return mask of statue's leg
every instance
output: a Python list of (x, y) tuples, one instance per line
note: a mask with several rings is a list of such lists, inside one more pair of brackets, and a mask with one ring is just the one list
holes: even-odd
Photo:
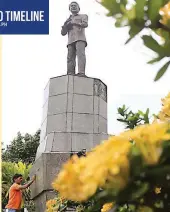
[(78, 73), (81, 75), (85, 75), (86, 59), (85, 51), (86, 43), (83, 41), (77, 41), (76, 44), (76, 50), (78, 61)]
[(68, 49), (67, 62), (67, 74), (75, 74), (76, 59), (76, 50), (75, 43), (68, 45)]

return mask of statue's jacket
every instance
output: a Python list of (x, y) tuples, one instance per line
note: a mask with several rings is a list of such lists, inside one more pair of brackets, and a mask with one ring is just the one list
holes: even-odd
[(71, 28), (68, 32), (68, 45), (69, 45), (77, 41), (85, 41), (87, 46), (85, 33), (85, 29), (88, 25), (88, 16), (84, 14), (78, 14), (74, 16), (70, 16), (70, 20), (71, 19), (73, 24), (78, 24), (82, 25), (80, 26), (73, 25), (72, 30)]

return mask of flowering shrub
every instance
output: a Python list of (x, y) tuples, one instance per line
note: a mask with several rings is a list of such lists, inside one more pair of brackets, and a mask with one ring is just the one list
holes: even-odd
[(46, 212), (58, 212), (65, 211), (69, 208), (75, 210), (77, 211), (75, 212), (83, 212), (85, 208), (87, 208), (89, 204), (87, 201), (85, 204), (80, 204), (79, 202), (75, 202), (67, 200), (63, 198), (59, 195), (58, 196), (57, 194), (55, 199), (49, 199), (51, 200), (47, 201), (46, 206), (47, 209)]
[(165, 6), (160, 9), (160, 13), (162, 17), (161, 21), (160, 22), (164, 25), (168, 27), (170, 27), (170, 12), (169, 14), (170, 8), (170, 2), (168, 2)]
[(54, 198), (56, 199), (52, 199), (48, 201), (47, 201), (46, 205), (47, 209), (47, 212), (56, 212), (64, 210), (67, 206), (67, 200), (63, 199), (65, 198), (59, 197)]
[(163, 121), (170, 120), (170, 93), (165, 97), (167, 98), (162, 99), (162, 109), (158, 115), (158, 119), (162, 120)]
[[(161, 111), (158, 115), (160, 122), (156, 122), (151, 124), (146, 124), (138, 126), (133, 129), (124, 132), (116, 136), (112, 136), (106, 141), (96, 147), (84, 157), (79, 158), (75, 155), (65, 164), (63, 166), (62, 170), (52, 184), (54, 189), (59, 192), (60, 195), (66, 199), (81, 203), (91, 202), (91, 204), (81, 210), (84, 211), (92, 211), (90, 212), (109, 211), (114, 206), (116, 211), (169, 211), (170, 209), (170, 154), (170, 123), (167, 121), (170, 110), (170, 92), (167, 97), (163, 101), (163, 106)], [(63, 211), (52, 201), (47, 203), (48, 208), (48, 212), (58, 211)]]
[(101, 212), (106, 212), (110, 210), (113, 206), (113, 203), (108, 203), (104, 204), (101, 210)]

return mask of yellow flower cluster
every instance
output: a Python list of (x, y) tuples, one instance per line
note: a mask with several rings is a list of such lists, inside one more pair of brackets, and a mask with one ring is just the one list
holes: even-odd
[(151, 164), (149, 165), (155, 164), (158, 162), (162, 152), (162, 142), (168, 140), (170, 140), (170, 134), (168, 133), (167, 132), (170, 127), (170, 125), (167, 123), (154, 123), (150, 125), (149, 124), (140, 126), (135, 128), (134, 130), (130, 130), (121, 134), (121, 136), (126, 137), (135, 142), (135, 144), (139, 149), (140, 150), (146, 164)]
[(101, 210), (101, 212), (108, 212), (112, 209), (114, 204), (112, 203), (108, 203), (104, 204)]
[(167, 3), (169, 4), (167, 4), (162, 8), (160, 9), (160, 13), (162, 17), (162, 20), (160, 21), (162, 24), (167, 25), (168, 23), (169, 20), (170, 22), (170, 2)]
[(157, 194), (160, 194), (161, 192), (161, 188), (156, 187), (155, 190), (156, 195)]
[(46, 212), (58, 212), (59, 207), (63, 202), (65, 199), (61, 197), (59, 197), (55, 199), (51, 199), (46, 202), (46, 208), (47, 208)]
[[(46, 212), (54, 212), (54, 208), (56, 204), (56, 200), (54, 199), (52, 199), (46, 202), (46, 208), (47, 208)], [(57, 212), (57, 211), (56, 210), (56, 212)]]
[(141, 152), (143, 159), (146, 164), (155, 164), (158, 162), (162, 152), (162, 148), (161, 147), (162, 141), (170, 140), (170, 134), (166, 132), (169, 128), (169, 123), (155, 123), (150, 125), (143, 125), (138, 127), (133, 130), (128, 131), (120, 134), (120, 135), (111, 137), (106, 141), (92, 150), (92, 152), (88, 153), (86, 157), (79, 158), (75, 156), (64, 165), (56, 180), (53, 183), (53, 188), (60, 192), (60, 195), (70, 200), (77, 201), (84, 201), (93, 195), (94, 195), (98, 188), (113, 188), (118, 191), (122, 189), (127, 185), (129, 176), (129, 156), (132, 145), (129, 141), (133, 140), (135, 144)]
[(163, 121), (170, 120), (170, 91), (169, 94), (163, 99), (162, 100), (162, 108), (158, 116), (161, 121)]
[(108, 141), (103, 143), (95, 148), (92, 152), (88, 153), (86, 157), (76, 158), (78, 157), (74, 155), (73, 160), (68, 161), (64, 166), (62, 170), (53, 184), (53, 188), (60, 192), (61, 196), (63, 196), (68, 199), (75, 201), (85, 201), (94, 194), (99, 187), (109, 186), (111, 182), (117, 190), (124, 188), (127, 182), (129, 174), (129, 163), (128, 156), (131, 144), (127, 139), (120, 137), (116, 137), (111, 137)]

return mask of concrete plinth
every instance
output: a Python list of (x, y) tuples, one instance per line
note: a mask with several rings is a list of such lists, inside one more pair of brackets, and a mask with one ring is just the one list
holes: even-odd
[(36, 212), (44, 212), (45, 210), (46, 205), (45, 205), (47, 200), (52, 199), (56, 195), (52, 188), (51, 184), (59, 172), (62, 165), (65, 162), (70, 158), (70, 154), (68, 153), (42, 153), (41, 155), (36, 161), (31, 170), (30, 176), (31, 175), (36, 174), (37, 178), (35, 183), (32, 184), (31, 189), (31, 195), (32, 199), (34, 199), (36, 206)]
[(31, 171), (31, 175), (36, 174), (38, 177), (35, 184), (31, 186), (32, 193), (32, 197), (35, 201), (37, 206), (36, 212), (43, 212), (45, 209), (45, 203), (53, 194), (51, 184), (59, 171), (63, 163), (69, 159), (72, 152), (77, 152), (83, 149), (90, 150), (104, 140), (108, 138), (107, 129), (107, 87), (101, 80), (92, 78), (67, 75), (58, 77), (51, 78), (45, 89), (44, 94), (43, 116), (42, 120), (40, 142), (39, 149), (38, 147), (35, 163)]

